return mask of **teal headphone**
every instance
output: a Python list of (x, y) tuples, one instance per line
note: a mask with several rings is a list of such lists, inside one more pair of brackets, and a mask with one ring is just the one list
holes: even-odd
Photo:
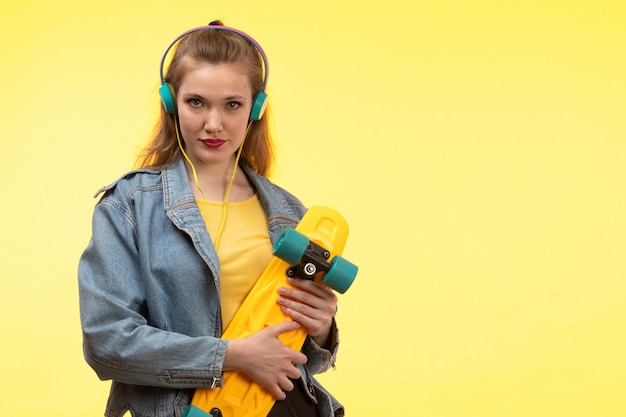
[(263, 87), (254, 98), (249, 118), (250, 121), (256, 121), (260, 120), (264, 113), (267, 105), (267, 95), (265, 91), (267, 85), (268, 73), (268, 67), (266, 54), (261, 47), (252, 37), (241, 31), (230, 27), (214, 25), (209, 25), (191, 29), (181, 34), (172, 41), (165, 51), (161, 60), (160, 69), (160, 75), (161, 85), (158, 89), (162, 104), (167, 113), (176, 114), (176, 108), (174, 91), (171, 85), (165, 81), (164, 72), (163, 70), (166, 57), (171, 48), (182, 38), (191, 33), (202, 30), (223, 30), (235, 33), (241, 36), (250, 42), (258, 51), (262, 61), (264, 70)]

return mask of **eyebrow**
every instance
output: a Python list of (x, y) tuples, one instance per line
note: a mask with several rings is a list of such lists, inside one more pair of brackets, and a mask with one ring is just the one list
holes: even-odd
[[(225, 101), (238, 100), (242, 101), (246, 101), (247, 97), (242, 95), (236, 94), (222, 98)], [(197, 99), (206, 100), (206, 97), (201, 94), (200, 94), (193, 92), (188, 92), (183, 95), (183, 97), (188, 98), (195, 98)]]
[(234, 95), (226, 97), (225, 96), (225, 100), (229, 101), (230, 100), (241, 100), (245, 101), (247, 98), (245, 96), (239, 95)]

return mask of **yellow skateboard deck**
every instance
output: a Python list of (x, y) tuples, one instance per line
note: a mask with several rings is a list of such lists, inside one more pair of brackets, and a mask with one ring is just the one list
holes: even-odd
[[(343, 251), (348, 235), (348, 225), (344, 218), (336, 211), (326, 207), (316, 206), (310, 208), (295, 229), (289, 229), (280, 237), (274, 250), (275, 255), (266, 269), (260, 277), (222, 335), (226, 339), (245, 338), (267, 327), (291, 319), (282, 312), (277, 302), (279, 287), (290, 287), (287, 275), (294, 275), (318, 281), (342, 293), (349, 287), (356, 275), (357, 267), (340, 257)], [(184, 417), (266, 417), (275, 402), (273, 395), (263, 386), (255, 382), (243, 372), (229, 371), (224, 373), (223, 387), (213, 388), (208, 387), (196, 389), (191, 404), (184, 413)], [(309, 245), (303, 255), (295, 254), (301, 261), (296, 267), (276, 256), (278, 246), (293, 244), (292, 234), (298, 236)], [(287, 346), (295, 350), (301, 349), (307, 335), (305, 327), (281, 334), (279, 340)], [(325, 276), (330, 277), (333, 268), (339, 271), (334, 282), (325, 282)], [(301, 240), (297, 246), (303, 251)]]

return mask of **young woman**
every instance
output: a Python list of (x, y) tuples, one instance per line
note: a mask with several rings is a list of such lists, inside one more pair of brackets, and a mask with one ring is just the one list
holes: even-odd
[[(334, 317), (338, 299), (332, 291), (307, 280), (294, 280), (292, 288), (280, 288), (279, 304), (291, 320), (271, 326), (244, 339), (228, 340), (220, 338), (223, 331), (270, 260), (272, 245), (286, 226), (295, 226), (307, 210), (296, 197), (266, 179), (273, 161), (265, 98), (268, 66), (262, 48), (247, 35), (218, 21), (182, 34), (167, 49), (161, 65), (163, 108), (153, 138), (138, 160), (140, 167), (99, 191), (104, 194), (94, 209), (92, 237), (79, 262), (80, 305), (85, 357), (101, 379), (113, 380), (106, 415), (121, 416), (129, 410), (133, 416), (179, 416), (190, 403), (195, 387), (220, 386), (224, 372), (238, 369), (265, 387), (278, 399), (269, 416), (343, 416), (343, 408), (310, 375), (325, 371), (334, 364), (338, 341)], [(280, 343), (278, 335), (304, 325), (309, 335), (300, 353)], [(175, 50), (165, 75), (163, 64), (170, 48)]]

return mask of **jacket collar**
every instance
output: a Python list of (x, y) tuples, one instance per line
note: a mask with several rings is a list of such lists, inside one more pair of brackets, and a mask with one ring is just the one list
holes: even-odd
[[(257, 173), (247, 165), (243, 164), (239, 166), (251, 181), (257, 192), (267, 215), (269, 226), (270, 237), (273, 243), (286, 226), (295, 226), (303, 214), (296, 211), (296, 207), (300, 207), (300, 203), (292, 196), (274, 184), (265, 177)], [(191, 222), (196, 226), (204, 223), (197, 207), (189, 181), (186, 167), (183, 158), (179, 157), (172, 165), (162, 171), (163, 180), (164, 208), (174, 223), (179, 223), (173, 218), (179, 216), (173, 214), (174, 211), (183, 210), (186, 218), (185, 223)], [(193, 214), (190, 219), (189, 214)]]

